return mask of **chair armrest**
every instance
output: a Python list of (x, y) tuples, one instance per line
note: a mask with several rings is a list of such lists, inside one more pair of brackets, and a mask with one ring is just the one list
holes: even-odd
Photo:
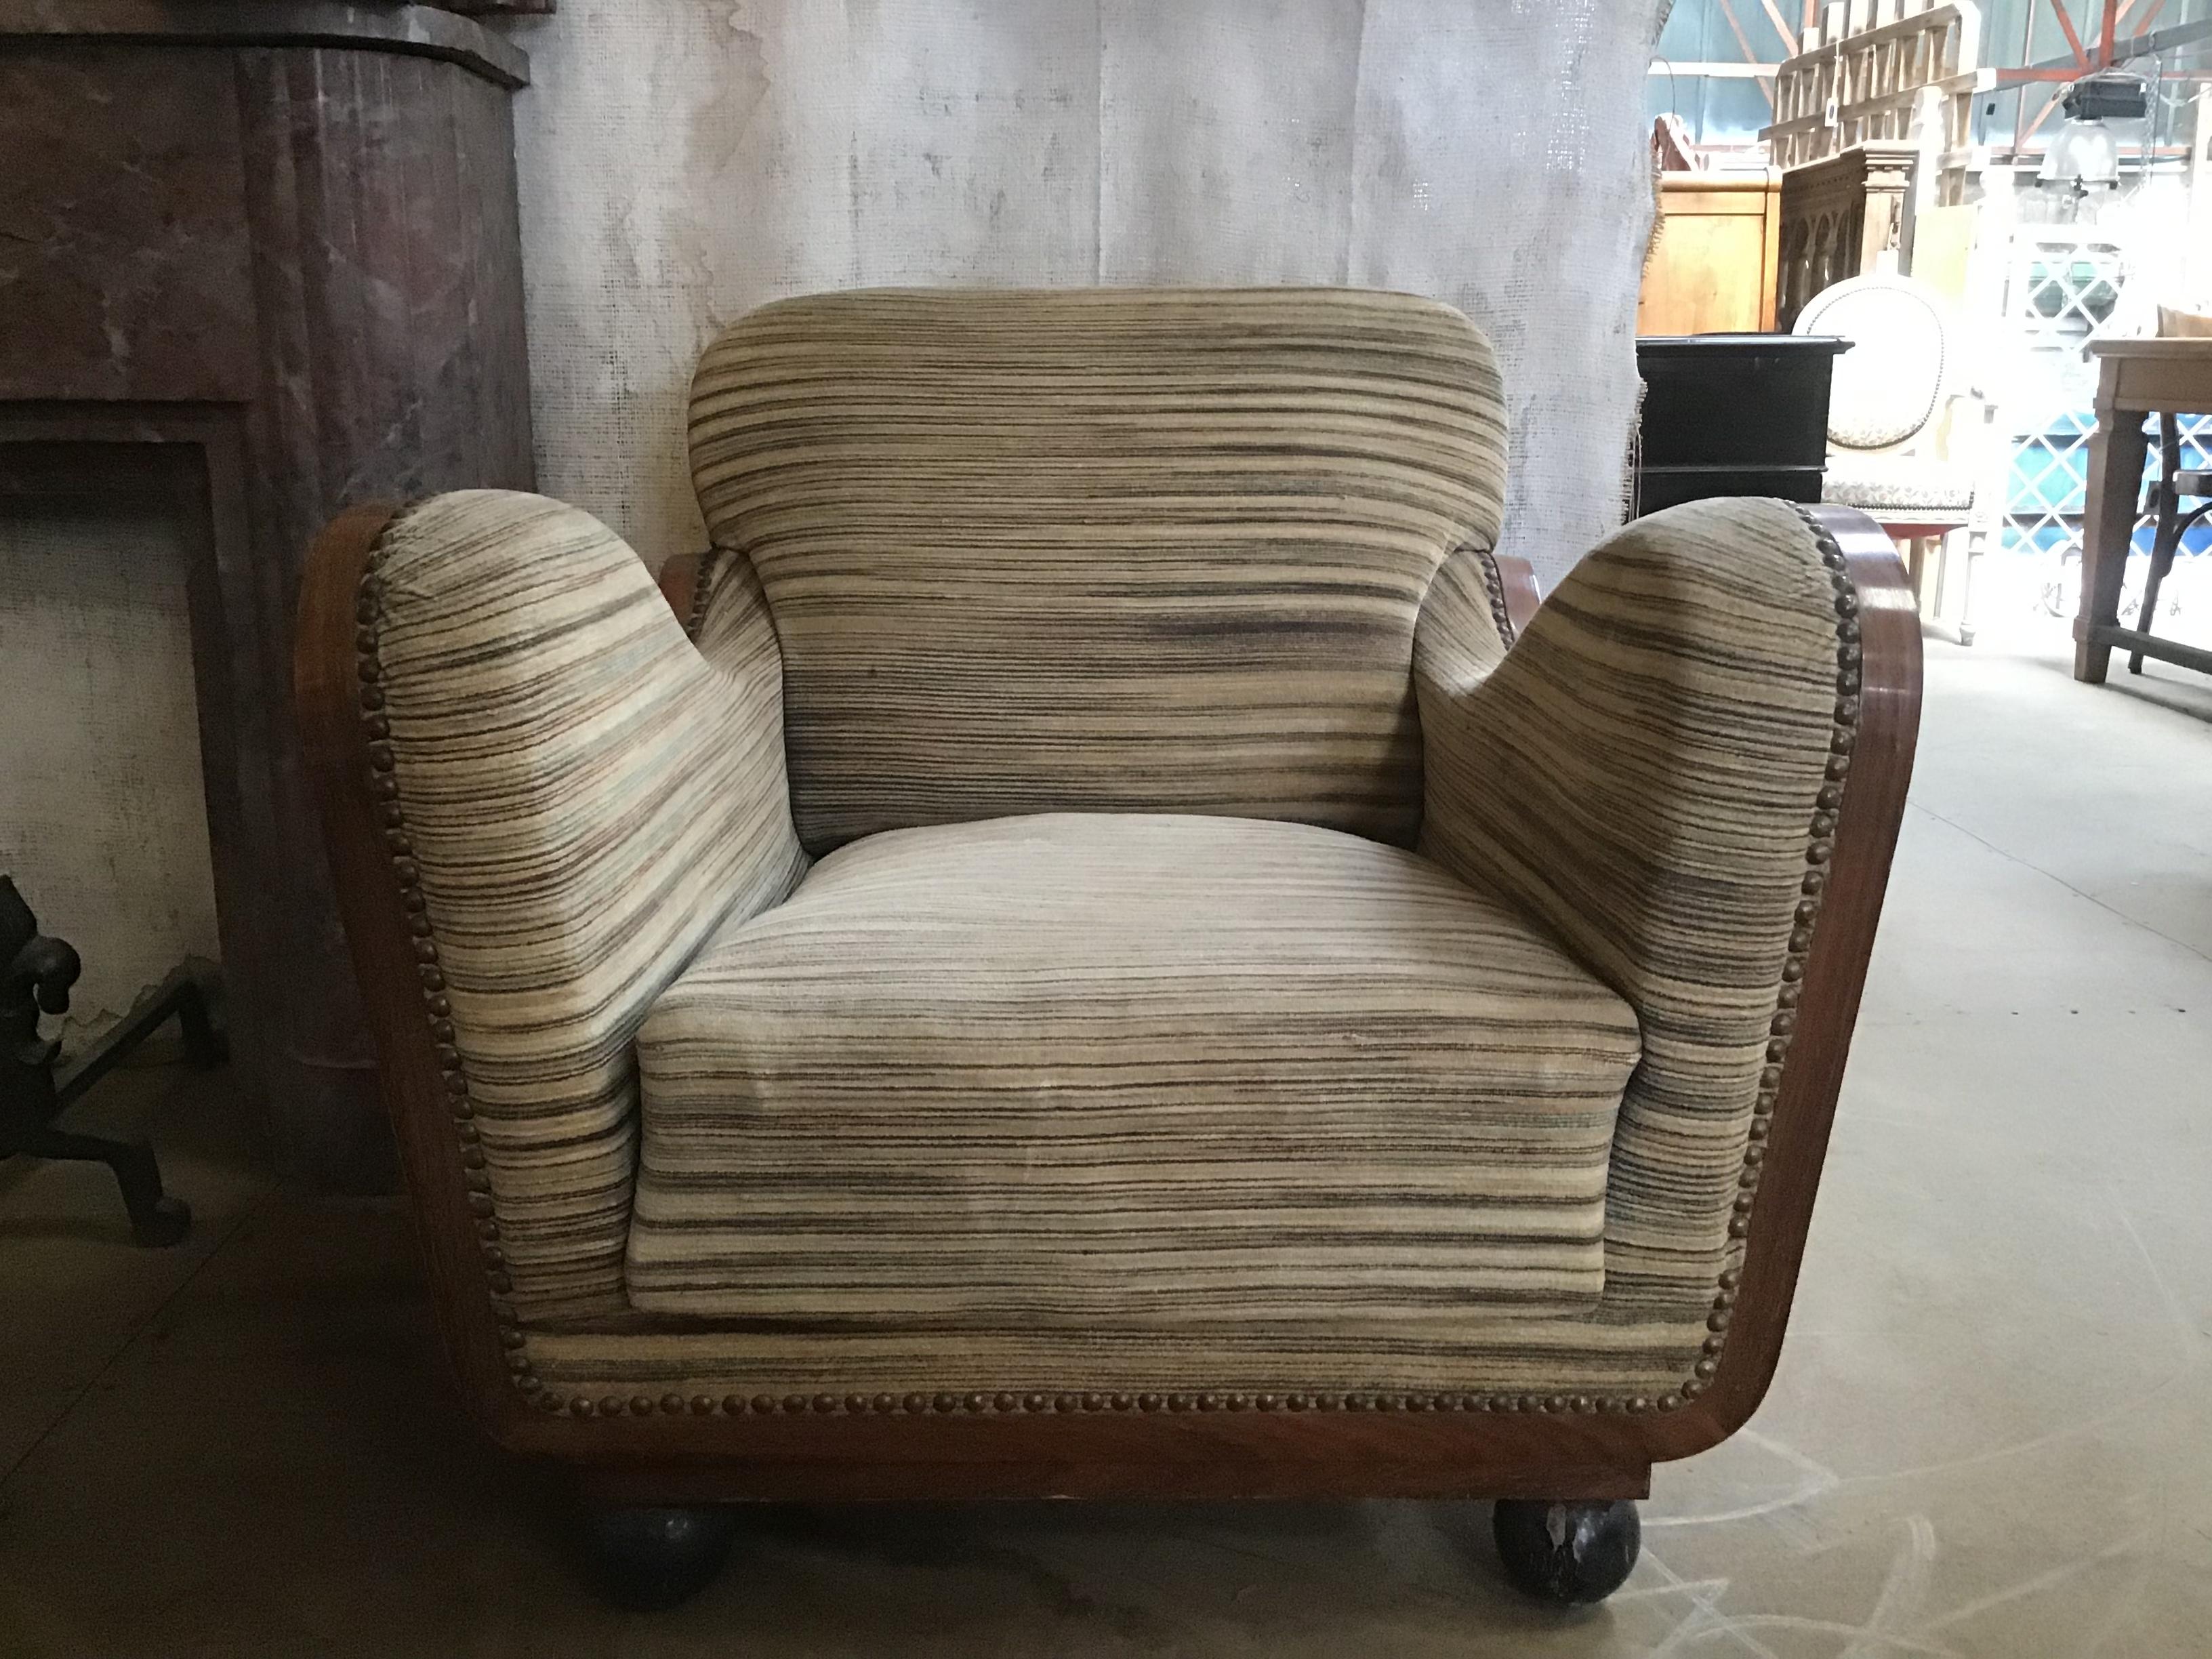
[[(1644, 1030), (1644, 1055), (1622, 1103), (1609, 1175), (1605, 1297), (1613, 1318), (1680, 1320), (1687, 1367), (1741, 1266), (1771, 1113), (1800, 1015), (1846, 1044), (1908, 776), (1917, 707), (1918, 634), (1895, 554), (1871, 522), (1851, 512), (1740, 498), (1691, 503), (1632, 523), (1577, 564), (1494, 664), (1486, 647), (1436, 637), (1455, 617), (1424, 611), (1416, 640), (1416, 680), (1425, 746), (1424, 853), (1469, 882), (1504, 893), (1538, 919), (1632, 1005)], [(1851, 855), (1852, 911), (1823, 932), (1830, 992), (1821, 1008), (1799, 1007), (1815, 924), (1844, 849)], [(1803, 1190), (1806, 1215), (1842, 1061), (1836, 1045)], [(1803, 1224), (1784, 1218), (1787, 1267), (1778, 1303), (1785, 1310)], [(1847, 787), (1857, 806), (1847, 848), (1836, 832)]]
[[(805, 867), (790, 818), (781, 733), (780, 654), (757, 585), (742, 560), (710, 573), (713, 650), (695, 649), (633, 551), (588, 514), (533, 495), (471, 490), (343, 520), (319, 543), (308, 574), (299, 645), (299, 691), (349, 938), (378, 1035), (386, 1084), (417, 1195), (453, 1176), (439, 1146), (456, 1151), (467, 1206), (497, 1241), (491, 1291), (514, 1320), (605, 1312), (623, 1306), (621, 1271), (637, 1137), (633, 1034), (657, 995), (719, 925), (780, 902)], [(440, 1075), (427, 1091), (413, 1090), (426, 1054)]]

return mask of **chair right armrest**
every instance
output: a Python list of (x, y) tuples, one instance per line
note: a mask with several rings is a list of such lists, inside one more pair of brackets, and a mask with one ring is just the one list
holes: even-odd
[[(1693, 502), (1633, 522), (1580, 562), (1497, 661), (1417, 637), (1417, 688), (1425, 746), (1423, 852), (1471, 883), (1504, 894), (1539, 921), (1634, 1007), (1645, 1049), (1622, 1104), (1608, 1180), (1605, 1297), (1611, 1318), (1677, 1327), (1688, 1393), (1702, 1393), (1708, 1371), (1688, 1376), (1714, 1306), (1732, 1300), (1787, 1067), (1808, 1102), (1794, 1129), (1803, 1211), (1760, 1200), (1784, 1310), (1909, 777), (1918, 697), (1919, 627), (1894, 552), (1873, 523), (1848, 510), (1739, 498)], [(1820, 1026), (1819, 1054), (1806, 1059), (1800, 1024)]]

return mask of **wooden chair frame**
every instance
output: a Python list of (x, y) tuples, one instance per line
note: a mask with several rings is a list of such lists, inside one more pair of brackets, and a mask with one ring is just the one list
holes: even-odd
[[(468, 1408), (497, 1443), (517, 1454), (573, 1465), (594, 1499), (622, 1504), (1005, 1498), (1638, 1498), (1648, 1492), (1651, 1466), (1712, 1447), (1748, 1419), (1774, 1376), (1911, 769), (1920, 697), (1920, 633), (1895, 550), (1871, 521), (1845, 508), (1812, 507), (1838, 586), (1845, 692), (1859, 683), (1829, 775), (1848, 779), (1829, 842), (1811, 855), (1827, 872), (1815, 927), (1798, 956), (1802, 993), (1767, 1127), (1756, 1204), (1741, 1218), (1747, 1256), (1716, 1299), (1712, 1374), (1656, 1410), (1600, 1409), (1589, 1400), (1528, 1401), (1515, 1410), (1468, 1409), (1469, 1400), (1380, 1396), (1362, 1409), (1293, 1410), (1271, 1397), (1196, 1395), (1187, 1410), (1100, 1410), (1095, 1396), (1031, 1396), (1013, 1410), (942, 1395), (926, 1405), (822, 1396), (734, 1413), (673, 1397), (544, 1410), (509, 1360), (520, 1339), (505, 1318), (490, 1200), (455, 1131), (456, 1103), (425, 1006), (424, 975), (389, 838), (398, 821), (371, 708), (379, 702), (356, 595), (372, 550), (395, 508), (366, 505), (335, 520), (312, 550), (296, 641), (297, 703), (344, 919), (382, 1063), (382, 1081), (419, 1223), (437, 1317)], [(1524, 573), (1507, 585), (1521, 608), (1534, 599)], [(683, 600), (680, 568), (667, 583)]]

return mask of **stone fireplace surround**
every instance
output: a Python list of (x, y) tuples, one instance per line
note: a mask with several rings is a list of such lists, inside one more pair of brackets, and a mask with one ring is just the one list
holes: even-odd
[(285, 1172), (324, 1189), (381, 1190), (396, 1178), (370, 1048), (301, 763), (289, 685), (292, 622), (304, 551), (315, 530), (348, 504), (469, 486), (531, 487), (532, 472), (510, 95), (528, 75), (523, 55), (465, 18), (422, 6), (206, 0), (0, 0), (0, 492), (150, 493), (174, 514), (189, 550), (188, 604), (220, 931), (238, 1060)]

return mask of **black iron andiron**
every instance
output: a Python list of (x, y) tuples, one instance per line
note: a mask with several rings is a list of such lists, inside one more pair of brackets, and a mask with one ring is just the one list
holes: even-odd
[(197, 1066), (214, 1065), (227, 1057), (228, 1044), (216, 1018), (219, 988), (211, 966), (188, 961), (137, 1000), (129, 1014), (65, 1072), (55, 1072), (59, 1044), (40, 1037), (40, 1016), (64, 1012), (82, 967), (79, 956), (66, 942), (39, 933), (35, 916), (9, 877), (0, 874), (0, 1158), (13, 1154), (106, 1163), (115, 1173), (137, 1244), (152, 1247), (174, 1244), (188, 1231), (191, 1212), (184, 1200), (164, 1194), (157, 1164), (150, 1147), (55, 1129), (52, 1119), (172, 1015), (179, 1021), (187, 1059)]

